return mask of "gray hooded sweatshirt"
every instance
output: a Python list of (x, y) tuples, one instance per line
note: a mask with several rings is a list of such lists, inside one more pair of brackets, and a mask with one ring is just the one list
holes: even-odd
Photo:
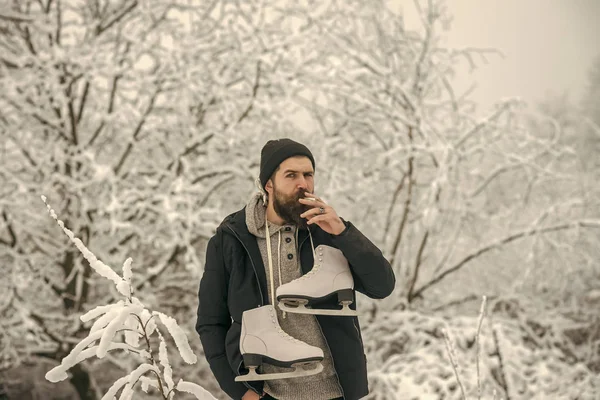
[[(324, 354), (323, 365), (324, 369), (321, 373), (311, 376), (265, 381), (264, 391), (275, 398), (283, 400), (325, 400), (334, 399), (342, 396), (342, 391), (334, 367), (330, 351), (317, 320), (314, 315), (285, 313), (275, 306), (279, 323), (283, 331), (291, 336), (308, 344), (322, 349)], [(269, 222), (269, 229), (272, 251), (273, 275), (275, 288), (300, 277), (302, 273), (298, 257), (297, 228), (293, 223), (280, 226)], [(262, 200), (261, 192), (257, 192), (251, 198), (246, 207), (246, 222), (249, 232), (256, 237), (265, 268), (267, 277), (269, 273), (268, 253), (266, 239), (265, 219), (266, 209)], [(263, 373), (269, 373), (288, 372), (290, 370), (263, 363)], [(271, 282), (267, 280), (269, 297), (271, 292)], [(270, 304), (276, 304), (275, 299), (270, 299)]]

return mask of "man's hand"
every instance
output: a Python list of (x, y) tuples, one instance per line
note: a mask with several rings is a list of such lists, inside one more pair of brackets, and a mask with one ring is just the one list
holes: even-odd
[(334, 209), (326, 204), (323, 200), (313, 194), (306, 192), (305, 196), (314, 198), (314, 200), (303, 198), (299, 200), (302, 204), (309, 205), (314, 207), (299, 216), (305, 218), (308, 220), (307, 224), (311, 224), (315, 223), (326, 232), (334, 235), (338, 235), (344, 231), (346, 227)]
[(260, 397), (257, 393), (250, 389), (243, 395), (242, 400), (259, 400), (260, 398)]

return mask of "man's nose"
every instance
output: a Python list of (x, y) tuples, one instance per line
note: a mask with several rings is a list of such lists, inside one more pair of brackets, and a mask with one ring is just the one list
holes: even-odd
[(307, 190), (308, 187), (307, 182), (304, 176), (301, 176), (298, 181), (297, 186), (299, 190)]

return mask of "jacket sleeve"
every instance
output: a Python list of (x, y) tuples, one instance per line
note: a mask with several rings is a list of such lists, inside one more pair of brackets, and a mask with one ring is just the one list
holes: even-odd
[(343, 232), (338, 235), (332, 235), (333, 244), (340, 249), (348, 261), (353, 274), (355, 278), (355, 289), (371, 298), (378, 299), (383, 299), (391, 294), (395, 286), (395, 276), (391, 266), (378, 247), (374, 244), (355, 227), (351, 222), (342, 220), (347, 227)]
[(240, 399), (248, 389), (243, 383), (235, 382), (235, 374), (229, 364), (226, 354), (226, 335), (232, 323), (227, 304), (228, 288), (228, 280), (223, 259), (222, 249), (220, 245), (220, 234), (219, 232), (209, 240), (207, 247), (205, 269), (200, 284), (198, 297), (199, 301), (197, 315), (196, 329), (198, 333), (204, 350), (205, 356), (215, 377), (223, 391), (234, 399)]

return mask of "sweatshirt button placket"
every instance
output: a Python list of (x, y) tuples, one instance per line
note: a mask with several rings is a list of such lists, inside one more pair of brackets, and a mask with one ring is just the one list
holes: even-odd
[(289, 253), (287, 256), (289, 260), (292, 260), (293, 258), (293, 254)]

